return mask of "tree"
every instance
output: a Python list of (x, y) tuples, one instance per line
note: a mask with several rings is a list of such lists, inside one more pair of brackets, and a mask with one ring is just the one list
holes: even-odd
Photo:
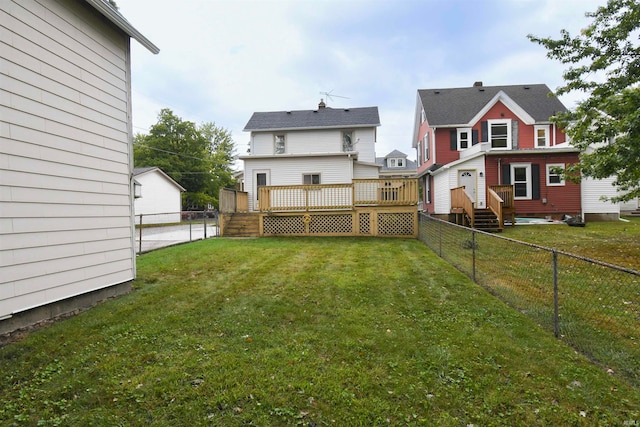
[(556, 115), (553, 120), (566, 131), (574, 146), (581, 149), (580, 162), (567, 169), (568, 177), (581, 175), (598, 179), (616, 176), (614, 183), (623, 192), (609, 200), (614, 202), (625, 201), (640, 197), (640, 47), (638, 35), (640, 30), (640, 3), (636, 0), (609, 0), (606, 6), (599, 7), (595, 12), (585, 14), (593, 21), (574, 38), (565, 30), (561, 30), (561, 39), (544, 38), (528, 35), (530, 40), (543, 46), (548, 50), (547, 56), (570, 66), (563, 74), (565, 84), (556, 90), (558, 95), (580, 90), (587, 95), (573, 110)]
[(200, 127), (189, 121), (184, 121), (169, 109), (162, 109), (158, 116), (158, 122), (152, 126), (148, 134), (137, 134), (134, 139), (134, 163), (136, 167), (155, 166), (161, 169), (187, 190), (183, 195), (183, 207), (189, 209), (193, 208), (204, 209), (210, 204), (218, 206), (219, 189), (235, 185), (232, 167), (235, 158), (234, 147), (230, 132), (211, 123), (204, 123)]

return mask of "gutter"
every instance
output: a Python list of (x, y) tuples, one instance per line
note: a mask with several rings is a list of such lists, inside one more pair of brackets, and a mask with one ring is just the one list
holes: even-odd
[(101, 0), (84, 0), (111, 22), (154, 54), (158, 54), (161, 50), (131, 25), (123, 16), (105, 1)]

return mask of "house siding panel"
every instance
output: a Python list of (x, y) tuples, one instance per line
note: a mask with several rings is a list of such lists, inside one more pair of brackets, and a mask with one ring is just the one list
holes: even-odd
[(254, 181), (254, 171), (259, 170), (270, 170), (270, 181), (268, 185), (276, 186), (281, 185), (303, 185), (303, 174), (308, 173), (319, 173), (321, 176), (321, 184), (350, 183), (352, 180), (352, 173), (351, 162), (347, 156), (317, 157), (305, 157), (245, 160), (245, 187), (251, 195), (249, 198), (249, 209), (254, 211), (254, 197), (253, 193)]
[[(540, 198), (536, 200), (515, 200), (517, 215), (542, 215), (561, 216), (565, 214), (578, 214), (581, 209), (581, 185), (567, 181), (564, 186), (546, 186), (546, 164), (562, 163), (567, 164), (578, 162), (578, 153), (550, 153), (546, 155), (521, 155), (491, 156), (487, 157), (486, 168), (487, 185), (501, 184), (505, 183), (501, 168), (514, 163), (525, 163), (538, 164), (540, 171), (539, 177), (540, 191)], [(497, 166), (500, 161), (501, 166)]]
[(0, 240), (0, 317), (130, 280), (135, 277), (135, 259), (132, 236), (133, 225), (129, 175), (131, 170), (130, 146), (128, 36), (116, 29), (84, 3), (72, 0), (4, 0), (0, 6), (0, 39), (3, 43), (0, 67), (4, 76), (0, 83), (0, 175)]

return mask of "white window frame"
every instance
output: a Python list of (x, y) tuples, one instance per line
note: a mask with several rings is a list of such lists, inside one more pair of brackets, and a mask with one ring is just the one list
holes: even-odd
[(421, 122), (419, 123), (424, 123), (426, 120), (426, 114), (424, 109), (422, 107), (421, 112)]
[(423, 162), (424, 163), (429, 160), (430, 160), (430, 132), (426, 132), (423, 138), (424, 151)]
[[(274, 154), (278, 155), (287, 153), (286, 152), (286, 134), (274, 134)], [(282, 145), (282, 149), (280, 151), (279, 147), (281, 141)], [(279, 140), (279, 137), (282, 137), (282, 141)]]
[[(535, 125), (534, 128), (534, 148), (545, 147), (549, 147), (549, 126), (547, 125)], [(540, 139), (539, 135), (539, 131), (544, 131), (544, 144), (539, 144)]]
[[(321, 174), (319, 173), (304, 173), (302, 176), (302, 181), (303, 185), (321, 185), (322, 180), (321, 179)], [(313, 182), (313, 176), (317, 177), (318, 182), (316, 183)], [(309, 183), (304, 182), (308, 176), (309, 178)]]
[[(546, 186), (565, 186), (565, 181), (563, 173), (555, 173), (552, 169), (561, 169), (564, 171), (565, 167), (565, 163), (550, 163), (546, 165)], [(558, 177), (560, 182), (551, 182), (551, 177)]]
[[(514, 187), (514, 200), (532, 200), (532, 168), (530, 163), (510, 163), (510, 169), (511, 183)], [(520, 184), (525, 182), (526, 186), (526, 196), (516, 196), (516, 184)], [(525, 181), (516, 181), (515, 169), (522, 169), (523, 167), (525, 170)]]
[[(492, 149), (497, 149), (512, 150), (512, 126), (511, 119), (492, 119), (487, 121), (487, 125), (488, 141)], [(506, 147), (494, 147), (493, 142), (493, 138), (492, 131), (494, 125), (505, 125), (507, 130), (506, 141)]]
[[(460, 151), (466, 150), (472, 146), (472, 129), (470, 128), (457, 128), (457, 150)], [(467, 136), (465, 141), (466, 143), (466, 147), (461, 146), (463, 142), (462, 135), (465, 132)]]

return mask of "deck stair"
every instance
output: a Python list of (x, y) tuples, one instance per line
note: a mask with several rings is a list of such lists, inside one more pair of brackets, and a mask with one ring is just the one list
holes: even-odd
[(634, 217), (640, 217), (640, 208), (639, 208), (630, 212), (628, 215)]
[(500, 222), (495, 214), (489, 209), (474, 209), (474, 228), (489, 232), (501, 232), (502, 230), (500, 227)]
[(226, 218), (223, 230), (223, 237), (259, 237), (259, 215), (254, 213), (234, 213)]

